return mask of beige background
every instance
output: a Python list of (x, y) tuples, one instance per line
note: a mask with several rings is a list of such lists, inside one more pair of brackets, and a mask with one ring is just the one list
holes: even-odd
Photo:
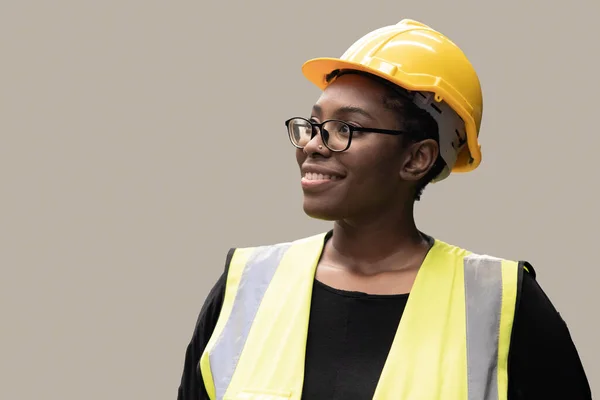
[(545, 1), (444, 1), (371, 3), (364, 1), (233, 2), (122, 0), (80, 1), (0, 1), (0, 133), (0, 399), (175, 399), (185, 351), (206, 293), (222, 271), (227, 248), (289, 240), (328, 229), (330, 224), (309, 220), (303, 213), (294, 153), (282, 125), (287, 116), (306, 115), (319, 93), (301, 75), (300, 66), (308, 57), (337, 56), (367, 31), (407, 18), (420, 19), (447, 34), (464, 49), (480, 73), (486, 102), (481, 137), (485, 161), (475, 173), (457, 176), (427, 189), (417, 211), (420, 227), (433, 236), (481, 252), (531, 261), (537, 269), (541, 284), (568, 323), (594, 390), (600, 383), (598, 305), (600, 298), (597, 252), (598, 214), (598, 96), (600, 92), (597, 31), (600, 6), (596, 0), (556, 2), (552, 10)]

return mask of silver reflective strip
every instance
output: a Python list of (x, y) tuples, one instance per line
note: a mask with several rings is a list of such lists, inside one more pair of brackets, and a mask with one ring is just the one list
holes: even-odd
[(498, 385), (497, 376), (499, 336), (502, 301), (502, 275), (501, 260), (493, 257), (476, 255), (470, 255), (464, 259), (465, 292), (466, 304), (467, 371), (468, 383), (468, 400), (498, 400)]
[(292, 243), (285, 243), (276, 245), (259, 247), (250, 255), (241, 277), (231, 313), (218, 340), (209, 356), (211, 370), (214, 381), (217, 400), (222, 400), (230, 383), (256, 314), (266, 291), (284, 254)]

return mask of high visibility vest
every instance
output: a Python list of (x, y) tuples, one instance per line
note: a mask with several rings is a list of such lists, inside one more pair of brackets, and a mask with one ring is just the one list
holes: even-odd
[[(375, 391), (373, 400), (506, 400), (508, 381), (507, 371), (509, 348), (517, 295), (518, 277), (522, 270), (517, 262), (476, 254), (436, 239), (417, 275)], [(209, 397), (213, 400), (301, 400), (311, 296), (316, 268), (324, 246), (325, 233), (288, 243), (234, 250), (230, 260), (223, 306), (213, 333), (200, 360), (200, 369)]]

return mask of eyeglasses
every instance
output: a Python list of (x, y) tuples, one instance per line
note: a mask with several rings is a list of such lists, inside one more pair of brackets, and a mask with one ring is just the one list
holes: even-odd
[(295, 117), (285, 121), (291, 143), (297, 148), (302, 149), (320, 132), (323, 143), (331, 152), (342, 152), (346, 150), (350, 147), (354, 132), (367, 132), (394, 135), (399, 135), (407, 133), (403, 131), (372, 128), (366, 128), (353, 126), (343, 121), (337, 120), (328, 120), (321, 123), (317, 123), (301, 117)]

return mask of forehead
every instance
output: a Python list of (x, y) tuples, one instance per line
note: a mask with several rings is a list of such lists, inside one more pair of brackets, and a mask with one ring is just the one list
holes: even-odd
[(387, 92), (386, 87), (376, 81), (364, 76), (349, 74), (338, 78), (324, 90), (315, 105), (320, 109), (326, 112), (349, 106), (361, 108), (370, 112), (382, 108), (384, 98)]

